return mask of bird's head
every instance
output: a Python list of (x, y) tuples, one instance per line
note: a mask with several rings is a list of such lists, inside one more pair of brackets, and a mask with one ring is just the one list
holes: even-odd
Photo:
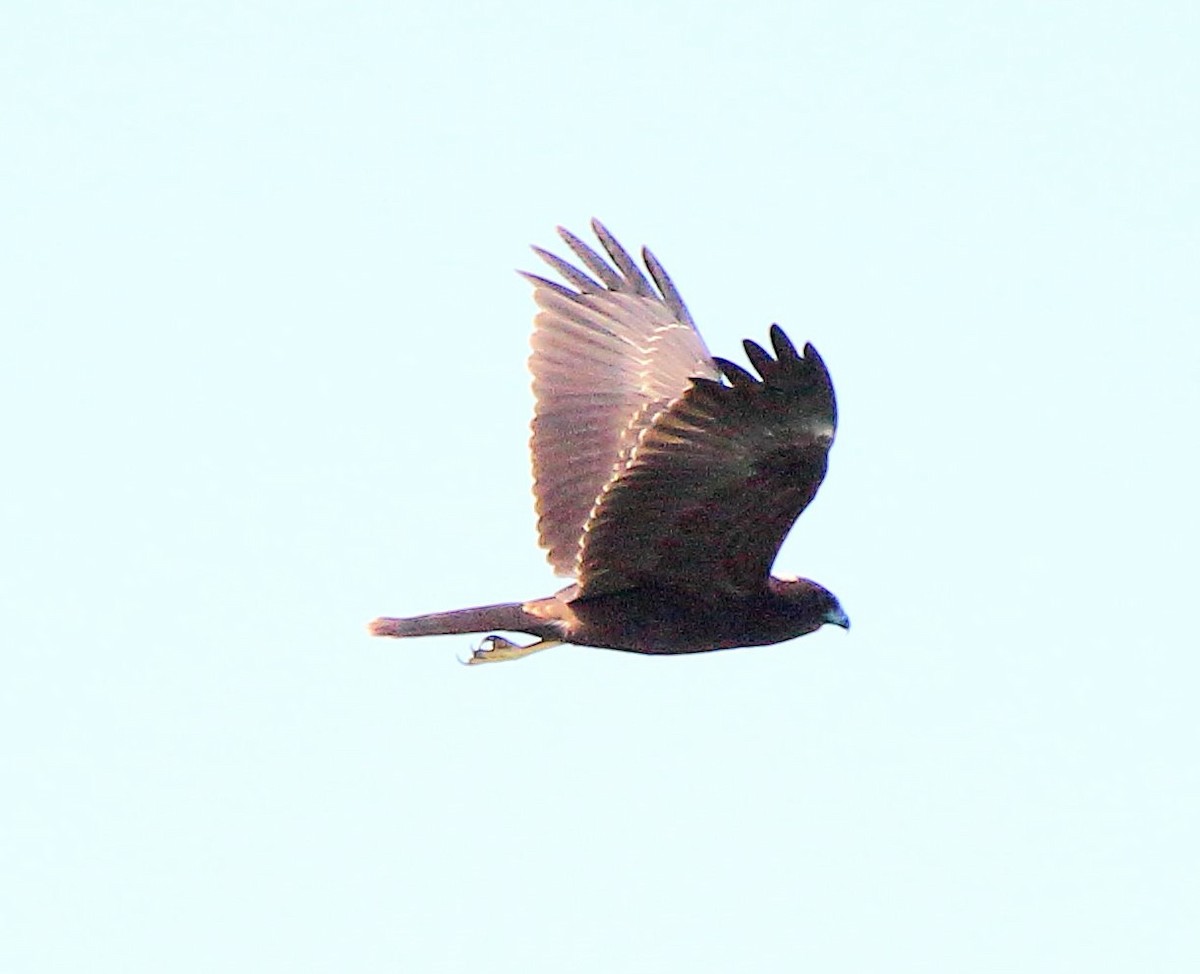
[(822, 586), (810, 580), (792, 576), (771, 578), (771, 586), (777, 594), (784, 598), (806, 617), (816, 623), (812, 628), (816, 629), (825, 624), (835, 625), (848, 630), (850, 626), (850, 620), (836, 597)]

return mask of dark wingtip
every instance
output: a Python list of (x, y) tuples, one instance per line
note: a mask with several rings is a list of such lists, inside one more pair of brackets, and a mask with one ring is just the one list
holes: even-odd
[(795, 359), (800, 357), (793, 343), (781, 327), (777, 324), (772, 324), (769, 334), (772, 345), (779, 359), (789, 358)]
[(758, 381), (750, 372), (741, 366), (726, 359), (715, 356), (712, 360), (726, 379), (735, 387), (751, 385), (757, 385)]
[(766, 381), (776, 365), (776, 361), (770, 355), (761, 345), (749, 339), (744, 339), (743, 344), (744, 352), (753, 366)]

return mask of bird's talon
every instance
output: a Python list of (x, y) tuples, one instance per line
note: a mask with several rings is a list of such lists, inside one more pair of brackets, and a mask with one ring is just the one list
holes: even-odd
[(477, 647), (472, 650), (471, 658), (465, 661), (468, 665), (486, 662), (505, 657), (491, 655), (499, 649), (510, 649), (514, 647), (512, 643), (500, 636), (491, 635), (484, 638)]
[(520, 658), (531, 653), (555, 644), (553, 641), (541, 640), (528, 646), (524, 646), (497, 635), (489, 635), (483, 639), (479, 646), (473, 649), (471, 658), (464, 662), (469, 665)]

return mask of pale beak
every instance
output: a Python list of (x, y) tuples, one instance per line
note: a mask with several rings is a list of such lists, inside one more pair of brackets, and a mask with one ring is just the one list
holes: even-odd
[(850, 630), (850, 620), (844, 611), (839, 607), (829, 611), (824, 618), (827, 623), (841, 627), (847, 630)]

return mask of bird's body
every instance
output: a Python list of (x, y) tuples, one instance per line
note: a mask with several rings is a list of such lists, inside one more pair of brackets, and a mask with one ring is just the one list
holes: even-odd
[(827, 370), (811, 344), (800, 354), (777, 325), (770, 328), (774, 357), (752, 341), (743, 344), (757, 375), (709, 354), (670, 278), (648, 250), (642, 254), (654, 285), (601, 224), (592, 222), (609, 261), (563, 229), (559, 232), (592, 276), (542, 250), (534, 249), (571, 287), (529, 274), (538, 306), (530, 363), (537, 402), (531, 439), (540, 540), (555, 571), (576, 581), (549, 598), (405, 618), (381, 618), (371, 624), (373, 634), (399, 637), (454, 633), (525, 632), (539, 641), (524, 647), (490, 634), (470, 662), (513, 658), (565, 642), (653, 655), (673, 655), (779, 642), (813, 631), (827, 623), (848, 627), (848, 620), (833, 594), (811, 580), (770, 576), (771, 565), (792, 523), (814, 496), (824, 476), (836, 425), (836, 405)]
[(404, 619), (382, 619), (373, 624), (375, 635), (402, 636), (486, 632), (494, 630), (519, 631), (535, 636), (547, 643), (570, 643), (650, 655), (675, 655), (781, 642), (813, 631), (825, 622), (847, 623), (827, 591), (806, 581), (772, 578), (761, 593), (698, 592), (666, 587), (647, 585), (591, 597), (579, 597), (578, 587), (572, 585), (547, 598), (521, 603), (501, 604)]

